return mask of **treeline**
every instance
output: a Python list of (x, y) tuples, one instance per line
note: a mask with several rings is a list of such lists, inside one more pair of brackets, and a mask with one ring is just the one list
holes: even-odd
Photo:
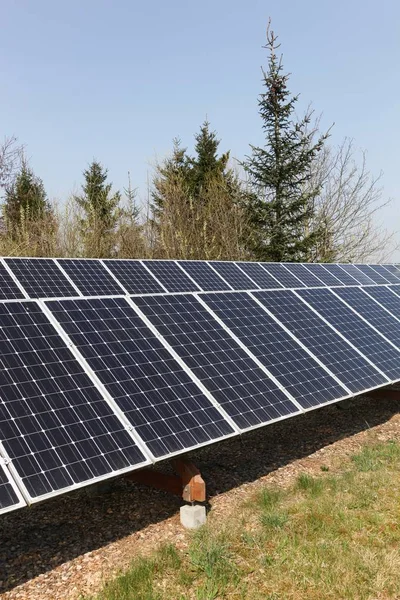
[(128, 173), (126, 189), (114, 191), (106, 169), (99, 161), (93, 161), (84, 172), (84, 182), (80, 193), (61, 205), (49, 202), (42, 180), (35, 175), (14, 138), (6, 139), (0, 150), (0, 185), (3, 197), (0, 233), (0, 253), (4, 255), (206, 259), (235, 260), (349, 262), (386, 259), (393, 249), (394, 237), (379, 227), (378, 212), (384, 205), (378, 179), (373, 179), (367, 169), (364, 155), (358, 160), (351, 141), (346, 139), (336, 150), (329, 146), (329, 132), (322, 132), (310, 109), (301, 119), (295, 115), (299, 96), (290, 93), (281, 57), (277, 55), (277, 39), (269, 26), (267, 33), (268, 64), (262, 75), (263, 88), (258, 100), (264, 138), (263, 146), (250, 146), (249, 155), (241, 161), (234, 161), (228, 151), (221, 152), (218, 137), (206, 120), (195, 137), (195, 146), (193, 155), (176, 138), (171, 155), (155, 166), (147, 200), (140, 203)]

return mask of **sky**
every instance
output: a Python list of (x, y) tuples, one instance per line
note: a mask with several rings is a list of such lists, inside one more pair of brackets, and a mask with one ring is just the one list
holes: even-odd
[[(119, 190), (127, 185), (127, 172), (131, 174), (132, 183), (143, 197), (154, 165), (171, 151), (173, 137), (180, 137), (184, 146), (192, 150), (194, 137), (204, 119), (208, 119), (221, 140), (220, 151), (230, 150), (233, 157), (243, 159), (249, 152), (249, 144), (262, 145), (263, 140), (256, 99), (262, 90), (260, 66), (267, 64), (267, 52), (263, 48), (268, 17), (279, 37), (285, 70), (291, 73), (289, 89), (300, 96), (298, 107), (299, 114), (311, 103), (324, 129), (332, 126), (330, 144), (337, 145), (346, 137), (354, 139), (355, 148), (366, 150), (368, 167), (375, 176), (383, 170), (384, 197), (393, 201), (381, 214), (383, 225), (397, 232), (400, 244), (400, 187), (398, 181), (399, 162), (400, 114), (400, 2), (396, 0), (282, 0), (268, 1), (250, 0), (154, 1), (120, 0), (0, 0), (0, 71), (1, 79), (0, 108), (0, 137), (15, 135), (24, 146), (33, 169), (43, 180), (49, 197), (63, 201), (82, 184), (82, 172), (94, 157), (108, 167), (110, 179)], [(400, 260), (400, 250), (392, 258)]]

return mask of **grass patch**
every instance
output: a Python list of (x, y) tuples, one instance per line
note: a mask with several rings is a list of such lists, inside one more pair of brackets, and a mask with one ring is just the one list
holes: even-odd
[(206, 526), (192, 535), (187, 552), (179, 552), (172, 546), (165, 546), (148, 558), (137, 558), (129, 570), (106, 585), (96, 600), (218, 600), (226, 598), (230, 600), (332, 600), (336, 599), (367, 600), (400, 597), (400, 579), (397, 574), (400, 568), (400, 444), (392, 442), (366, 446), (333, 475), (325, 471), (316, 476), (301, 474), (289, 489), (266, 487), (249, 499), (222, 522), (210, 515)]

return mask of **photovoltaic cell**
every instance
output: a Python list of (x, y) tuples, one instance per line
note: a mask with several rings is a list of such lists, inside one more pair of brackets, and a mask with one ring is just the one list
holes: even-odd
[(257, 263), (253, 262), (240, 262), (236, 265), (242, 270), (262, 289), (278, 289), (282, 287), (280, 283), (265, 270), (262, 266)]
[[(349, 288), (337, 291), (338, 295), (353, 308), (382, 334), (400, 349), (400, 322), (398, 321), (360, 288)], [(376, 288), (383, 289), (386, 294), (391, 294), (395, 300), (395, 295), (385, 288)]]
[(323, 263), (321, 266), (331, 274), (335, 276), (343, 285), (348, 286), (360, 285), (358, 281), (344, 270), (341, 265), (330, 263)]
[(131, 260), (117, 260), (113, 259), (105, 261), (108, 268), (130, 294), (141, 294), (165, 292), (164, 289), (139, 261)]
[(203, 261), (178, 261), (181, 266), (195, 281), (202, 290), (209, 291), (227, 290), (231, 289), (219, 275), (211, 268), (207, 262)]
[(22, 292), (16, 284), (4, 266), (0, 262), (0, 300), (7, 299), (19, 299), (24, 298), (24, 294)]
[[(396, 317), (400, 320), (400, 298), (395, 292), (393, 294), (394, 286), (389, 288), (381, 286), (377, 286), (375, 287), (371, 287), (366, 290), (365, 293), (372, 297), (388, 310)], [(400, 327), (400, 323), (398, 323), (396, 328)], [(400, 294), (400, 285), (398, 288)]]
[(25, 505), (25, 503), (17, 494), (11, 481), (10, 475), (4, 465), (0, 464), (0, 514), (10, 511)]
[(226, 293), (222, 294), (201, 294), (207, 304), (225, 324), (268, 369), (279, 382), (300, 404), (305, 409), (314, 407), (349, 395), (291, 336), (246, 293)]
[(146, 460), (130, 436), (40, 308), (35, 302), (11, 302), (0, 304), (0, 439), (7, 454), (32, 498), (37, 499), (47, 494), (65, 491), (79, 484), (88, 483), (95, 478), (117, 474), (122, 469), (142, 463)]
[(381, 275), (388, 283), (392, 283), (396, 284), (400, 283), (400, 273), (396, 275), (394, 270), (389, 269), (384, 265), (370, 265), (372, 269), (377, 273), (375, 274)]
[(244, 429), (300, 412), (299, 410), (267, 375), (237, 343), (228, 333), (193, 296), (188, 295), (136, 298), (135, 302), (157, 329), (214, 397), (232, 418), (238, 427)]
[(259, 289), (259, 286), (248, 277), (235, 263), (226, 261), (212, 261), (210, 263), (215, 270), (221, 275), (234, 290), (255, 289)]
[[(392, 265), (388, 264), (389, 265), (378, 265), (380, 267), (385, 269), (385, 271), (389, 271), (393, 276), (399, 279), (399, 283), (400, 281), (400, 270), (396, 265)], [(376, 265), (374, 265), (374, 269), (376, 266)]]
[(340, 268), (357, 281), (358, 284), (363, 285), (373, 285), (374, 281), (367, 276), (362, 270), (358, 269), (355, 265), (351, 264), (340, 264)]
[(158, 261), (144, 261), (147, 267), (155, 276), (162, 285), (170, 292), (178, 292), (199, 291), (200, 288), (190, 279), (174, 261), (164, 260)]
[(315, 289), (313, 290), (302, 290), (297, 292), (330, 323), (339, 331), (356, 347), (367, 357), (384, 373), (393, 381), (400, 379), (400, 355), (398, 351), (386, 341), (348, 307), (328, 289)]
[(368, 277), (373, 283), (382, 284), (388, 284), (389, 282), (390, 281), (376, 270), (365, 264), (358, 264), (354, 266)]
[(308, 264), (303, 264), (304, 268), (319, 278), (322, 282), (328, 286), (342, 286), (345, 285), (331, 273), (326, 269), (325, 269), (323, 265), (318, 263), (306, 263)]
[(334, 374), (353, 392), (357, 393), (386, 383), (386, 379), (352, 347), (345, 341), (341, 337), (290, 290), (284, 290), (276, 292), (259, 292), (254, 294), (279, 320), (293, 334)]
[(93, 259), (64, 259), (59, 261), (61, 266), (73, 282), (84, 296), (107, 295), (124, 295), (124, 291), (107, 271), (99, 260)]
[(317, 274), (313, 274), (311, 271), (307, 270), (304, 264), (298, 263), (285, 263), (284, 266), (287, 269), (301, 281), (305, 286), (310, 287), (325, 287), (325, 282), (318, 278)]
[(124, 298), (102, 298), (104, 299), (49, 302), (49, 308), (80, 351), (103, 384), (147, 446), (157, 458), (213, 441), (234, 432), (230, 425), (135, 312)]
[(41, 259), (7, 258), (5, 261), (11, 269), (18, 280), (31, 298), (43, 298), (77, 296), (77, 292), (59, 268), (57, 264), (51, 259)]
[(272, 275), (281, 283), (283, 287), (288, 288), (299, 288), (304, 287), (304, 284), (293, 274), (280, 263), (260, 263), (265, 270)]

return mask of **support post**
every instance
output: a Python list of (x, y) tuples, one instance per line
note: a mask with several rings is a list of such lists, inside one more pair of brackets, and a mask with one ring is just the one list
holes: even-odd
[(173, 461), (174, 470), (178, 474), (166, 474), (147, 468), (142, 469), (128, 474), (126, 478), (131, 481), (141, 483), (148, 486), (157, 488), (182, 497), (185, 502), (204, 502), (206, 499), (206, 486), (199, 470), (194, 464), (182, 458)]

